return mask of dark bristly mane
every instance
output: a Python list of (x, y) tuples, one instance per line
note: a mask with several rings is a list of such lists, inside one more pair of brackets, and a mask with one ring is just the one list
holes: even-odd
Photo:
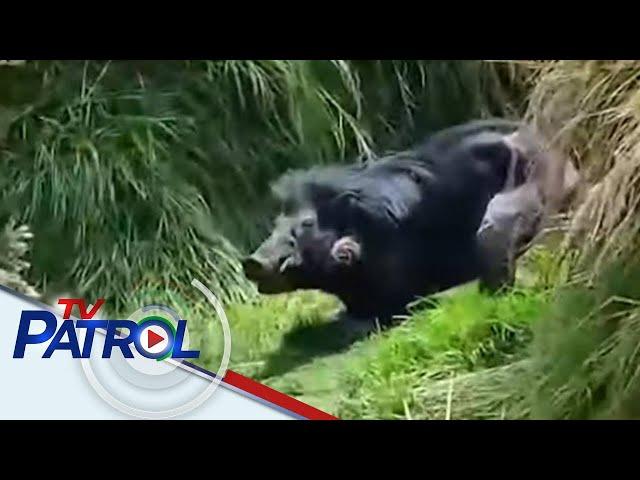
[(418, 156), (412, 150), (396, 153), (361, 164), (340, 166), (318, 167), (303, 171), (290, 172), (279, 179), (272, 187), (273, 193), (280, 202), (284, 213), (307, 207), (313, 208), (318, 212), (319, 220), (330, 218), (332, 228), (338, 228), (341, 223), (351, 223), (351, 227), (372, 228), (376, 230), (398, 227), (419, 201), (417, 192), (409, 194), (409, 186), (403, 182), (411, 181), (414, 187), (419, 183), (423, 188), (436, 181), (436, 169), (426, 158)]
[(272, 185), (272, 191), (275, 197), (285, 204), (312, 204), (335, 196), (346, 191), (359, 189), (362, 175), (367, 175), (367, 170), (378, 165), (403, 162), (425, 165), (436, 159), (444, 151), (460, 142), (463, 138), (472, 136), (481, 132), (511, 133), (522, 127), (522, 122), (500, 119), (487, 119), (470, 122), (434, 133), (428, 136), (414, 149), (392, 152), (386, 152), (384, 156), (358, 164), (315, 167), (310, 169), (290, 172), (284, 175)]

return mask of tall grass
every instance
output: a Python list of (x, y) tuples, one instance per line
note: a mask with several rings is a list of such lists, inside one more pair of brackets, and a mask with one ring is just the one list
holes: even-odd
[(526, 393), (517, 410), (533, 418), (638, 418), (640, 360), (637, 346), (640, 341), (638, 326), (638, 281), (640, 224), (638, 220), (640, 212), (640, 61), (554, 61), (530, 64), (532, 88), (528, 104), (529, 118), (553, 136), (558, 146), (577, 164), (587, 183), (573, 218), (568, 241), (581, 252), (573, 285), (560, 290), (552, 313), (536, 325), (528, 372), (519, 388), (520, 393)]
[(3, 176), (4, 210), (31, 224), (35, 234), (32, 278), (41, 284), (62, 283), (90, 297), (104, 296), (119, 310), (135, 289), (146, 283), (188, 287), (193, 276), (205, 280), (224, 301), (242, 301), (254, 292), (239, 270), (238, 257), (256, 244), (267, 229), (272, 206), (268, 200), (268, 182), (286, 170), (314, 164), (355, 160), (358, 155), (374, 155), (377, 151), (404, 146), (436, 128), (486, 114), (499, 115), (505, 110), (504, 84), (509, 80), (496, 66), (479, 62), (401, 61), (146, 61), (28, 62), (26, 68), (39, 79), (37, 99), (26, 104), (8, 130), (7, 147), (0, 160)]
[(573, 159), (589, 187), (583, 192), (581, 204), (574, 215), (570, 241), (582, 250), (582, 259), (597, 270), (613, 258), (630, 255), (638, 259), (636, 255), (640, 230), (639, 216), (640, 204), (640, 61), (553, 61), (528, 64), (532, 89), (529, 94), (528, 117), (552, 138), (557, 146)]
[(636, 264), (633, 268), (623, 268), (619, 265), (609, 265), (598, 277), (589, 290), (581, 286), (564, 290), (553, 313), (536, 325), (536, 333), (531, 355), (530, 393), (526, 400), (532, 418), (596, 419), (601, 418), (640, 418), (640, 352), (638, 348), (640, 336), (640, 270)]

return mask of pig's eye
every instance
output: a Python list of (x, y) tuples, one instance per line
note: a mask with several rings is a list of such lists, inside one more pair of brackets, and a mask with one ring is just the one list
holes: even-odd
[(310, 228), (314, 226), (315, 222), (313, 218), (305, 218), (304, 220), (303, 218), (301, 225), (305, 228)]

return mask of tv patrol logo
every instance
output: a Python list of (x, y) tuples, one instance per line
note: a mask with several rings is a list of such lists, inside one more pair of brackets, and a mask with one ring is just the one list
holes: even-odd
[[(99, 299), (88, 312), (83, 299), (62, 298), (57, 303), (65, 306), (63, 320), (59, 328), (55, 314), (45, 310), (27, 310), (22, 312), (14, 351), (13, 358), (24, 358), (26, 346), (30, 344), (50, 343), (41, 358), (50, 358), (55, 351), (69, 350), (73, 358), (90, 358), (96, 329), (106, 329), (105, 341), (102, 350), (102, 358), (111, 358), (114, 348), (119, 348), (123, 356), (129, 359), (134, 358), (131, 348), (132, 343), (139, 354), (147, 358), (161, 360), (168, 358), (199, 358), (200, 351), (182, 350), (186, 331), (186, 320), (177, 319), (177, 329), (166, 317), (155, 314), (146, 314), (140, 321), (128, 320), (106, 320), (92, 319), (104, 303), (104, 299)], [(36, 334), (29, 333), (33, 322), (44, 321), (45, 327), (43, 332)], [(81, 321), (75, 322), (70, 318), (73, 305), (77, 305), (80, 313)], [(82, 329), (86, 331), (82, 348), (78, 339), (77, 329)], [(142, 309), (142, 312), (149, 312), (149, 306)], [(126, 335), (121, 332), (128, 331)], [(64, 341), (65, 336), (69, 339)]]
[[(221, 328), (223, 349), (219, 367), (215, 375), (207, 373), (183, 361), (200, 358), (200, 351), (190, 349), (187, 321), (166, 305), (147, 305), (130, 315), (127, 320), (114, 320), (96, 319), (104, 304), (102, 299), (87, 308), (83, 300), (77, 299), (60, 299), (58, 304), (64, 307), (61, 323), (52, 312), (45, 310), (30, 310), (22, 312), (17, 334), (13, 357), (17, 359), (30, 355), (38, 355), (44, 359), (65, 354), (79, 360), (83, 373), (97, 394), (110, 405), (123, 413), (142, 418), (169, 418), (182, 415), (198, 407), (211, 396), (226, 374), (231, 348), (230, 328), (223, 308), (213, 293), (195, 278), (191, 284), (206, 297)], [(74, 306), (78, 306), (80, 319), (72, 318), (71, 313)]]

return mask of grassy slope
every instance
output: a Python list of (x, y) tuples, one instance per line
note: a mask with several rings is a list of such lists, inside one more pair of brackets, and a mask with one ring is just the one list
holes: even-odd
[[(518, 359), (530, 337), (530, 326), (546, 309), (548, 294), (540, 285), (530, 285), (507, 295), (493, 298), (479, 294), (474, 283), (414, 306), (414, 312), (406, 322), (385, 332), (376, 332), (366, 337), (334, 319), (340, 307), (334, 299), (316, 292), (306, 292), (261, 298), (252, 304), (233, 305), (227, 310), (232, 332), (232, 361), (230, 367), (310, 404), (345, 418), (413, 418), (428, 417), (432, 414), (421, 408), (418, 395), (426, 383), (451, 376), (505, 364)], [(210, 368), (216, 369), (219, 352), (219, 332), (214, 328), (206, 332), (198, 318), (204, 318), (204, 310), (201, 315), (195, 315), (191, 320), (204, 355), (202, 361)], [(527, 275), (524, 271), (520, 283), (526, 283)]]

